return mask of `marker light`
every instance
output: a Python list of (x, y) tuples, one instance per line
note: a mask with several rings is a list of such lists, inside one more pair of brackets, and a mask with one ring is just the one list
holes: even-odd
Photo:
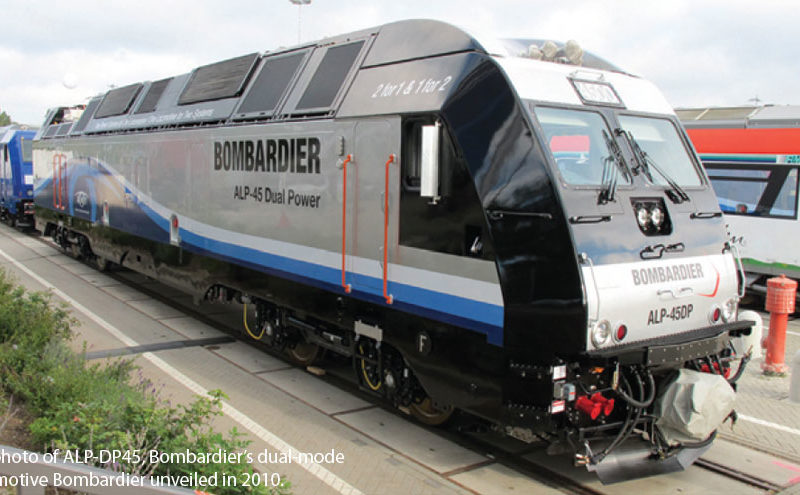
[(595, 324), (591, 332), (591, 339), (594, 346), (598, 348), (605, 344), (608, 340), (610, 336), (611, 332), (611, 327), (608, 321), (603, 320)]
[(713, 305), (711, 311), (709, 314), (709, 319), (711, 323), (718, 323), (722, 315), (722, 312), (719, 306), (715, 305)]
[(651, 210), (650, 214), (650, 218), (656, 228), (660, 228), (663, 223), (665, 219), (665, 215), (663, 211), (658, 205)]
[(179, 246), (181, 241), (180, 236), (179, 225), (179, 221), (177, 215), (173, 214), (170, 219), (170, 228), (169, 237), (171, 245)]
[(651, 220), (651, 215), (647, 208), (642, 205), (638, 205), (636, 209), (636, 215), (637, 221), (642, 229), (646, 229)]
[(621, 323), (617, 325), (615, 334), (615, 338), (618, 342), (623, 340), (626, 336), (628, 331), (627, 326)]

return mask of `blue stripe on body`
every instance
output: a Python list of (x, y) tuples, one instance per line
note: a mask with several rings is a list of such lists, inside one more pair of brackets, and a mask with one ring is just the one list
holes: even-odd
[[(393, 307), (470, 329), (486, 335), (489, 343), (499, 346), (503, 345), (503, 307), (405, 284), (389, 281), (388, 290), (394, 297)], [(209, 238), (179, 227), (179, 232), (182, 247), (201, 254), (208, 255), (305, 284), (314, 286), (333, 292), (342, 291), (340, 270)], [(352, 285), (353, 291), (350, 295), (369, 302), (385, 304), (382, 293), (382, 279), (348, 272), (347, 279)], [(139, 207), (161, 228), (169, 231), (169, 221), (144, 203), (138, 202)], [(365, 282), (380, 285), (380, 290)]]
[[(504, 308), (500, 306), (397, 282), (388, 281), (388, 290), (394, 297), (393, 308), (469, 329), (486, 335), (488, 343), (499, 346), (503, 345)], [(179, 227), (181, 247), (199, 254), (209, 256), (333, 292), (341, 291), (341, 270), (313, 263), (273, 254), (209, 238)], [(348, 272), (347, 281), (352, 284), (353, 291), (350, 295), (362, 300), (378, 304), (386, 304), (382, 294), (382, 279)], [(155, 233), (168, 235), (171, 222), (145, 203), (128, 187), (124, 187), (124, 192), (134, 194), (134, 202), (155, 225), (159, 232), (130, 232), (160, 242), (168, 242), (160, 235), (153, 237)], [(37, 194), (52, 184), (52, 178), (44, 180), (36, 190)], [(112, 224), (115, 219), (120, 215), (112, 215)]]

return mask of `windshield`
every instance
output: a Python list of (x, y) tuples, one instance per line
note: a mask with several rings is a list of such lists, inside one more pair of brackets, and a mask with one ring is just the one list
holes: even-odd
[[(681, 186), (698, 186), (702, 185), (701, 179), (673, 123), (666, 119), (620, 115), (619, 119), (622, 129), (629, 132), (648, 157), (676, 183)], [(668, 185), (667, 180), (659, 174), (651, 174), (653, 183), (660, 185)]]
[[(545, 134), (548, 145), (563, 180), (569, 184), (580, 186), (602, 186), (607, 163), (614, 160), (613, 155), (602, 132), (612, 134), (601, 115), (595, 112), (587, 111), (559, 109), (544, 107), (536, 107), (534, 111)], [(630, 184), (630, 178), (625, 173), (618, 173), (618, 181), (622, 184)]]

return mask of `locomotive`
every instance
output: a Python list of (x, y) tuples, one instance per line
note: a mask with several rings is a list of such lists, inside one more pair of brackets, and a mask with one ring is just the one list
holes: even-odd
[(101, 268), (116, 263), (192, 294), (199, 301), (235, 301), (254, 309), (247, 332), (302, 365), (311, 365), (326, 350), (351, 361), (360, 386), (427, 424), (442, 424), (457, 410), (466, 411), (521, 439), (544, 434), (555, 452), (565, 450), (607, 482), (684, 468), (707, 448), (721, 422), (733, 412), (734, 383), (747, 359), (736, 339), (750, 332), (751, 322), (737, 320), (740, 276), (714, 193), (670, 105), (650, 82), (629, 74), (571, 42), (482, 37), (438, 21), (410, 20), (202, 66), (182, 75), (114, 88), (82, 106), (51, 108), (34, 144), (36, 227)]
[(36, 132), (15, 125), (0, 127), (0, 183), (0, 217), (13, 226), (32, 227), (34, 223), (32, 144)]

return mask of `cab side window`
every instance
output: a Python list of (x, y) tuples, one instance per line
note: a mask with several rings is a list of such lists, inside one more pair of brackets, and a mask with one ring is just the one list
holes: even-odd
[(439, 142), (439, 196), (434, 198), (421, 196), (422, 156), (422, 127), (435, 124), (435, 120), (431, 118), (414, 118), (406, 120), (403, 127), (402, 158), (401, 168), (400, 231), (399, 239), (401, 245), (450, 254), (488, 259), (493, 258), (485, 230), (483, 213), (477, 193), (464, 161), (457, 151), (446, 128), (442, 125)]

